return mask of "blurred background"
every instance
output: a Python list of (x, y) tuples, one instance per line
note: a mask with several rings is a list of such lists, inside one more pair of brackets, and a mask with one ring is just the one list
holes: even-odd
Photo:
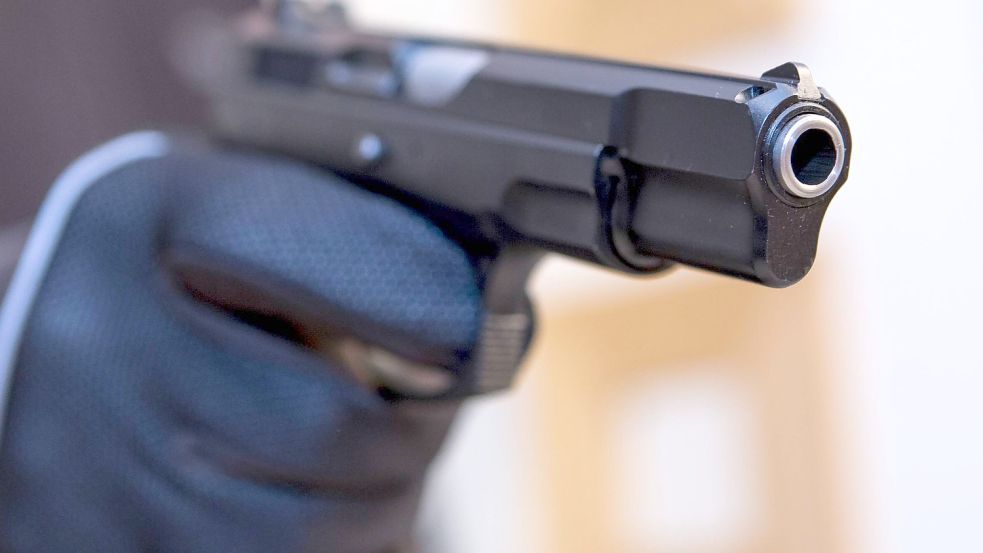
[[(856, 145), (850, 182), (834, 203), (826, 222), (816, 269), (800, 286), (778, 292), (683, 268), (656, 280), (635, 280), (559, 259), (549, 259), (533, 282), (542, 328), (518, 389), (509, 395), (473, 401), (434, 472), (420, 524), (421, 542), (432, 552), (789, 553), (983, 551), (983, 400), (983, 349), (978, 346), (983, 299), (978, 203), (983, 203), (983, 187), (976, 164), (983, 149), (983, 108), (976, 97), (983, 86), (983, 5), (977, 0), (908, 1), (842, 0), (348, 0), (356, 19), (371, 27), (471, 38), (561, 51), (753, 75), (790, 60), (805, 61), (849, 116)], [(203, 101), (184, 87), (168, 60), (174, 38), (202, 13), (231, 14), (254, 3), (247, 0), (1, 0), (0, 5), (0, 251), (18, 249), (28, 221), (56, 174), (78, 154), (118, 134), (138, 128), (202, 125), (206, 111)]]

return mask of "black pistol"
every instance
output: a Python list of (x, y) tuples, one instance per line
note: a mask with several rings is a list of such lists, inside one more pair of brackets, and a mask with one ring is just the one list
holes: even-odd
[(509, 49), (471, 43), (374, 34), (352, 28), (336, 4), (283, 0), (270, 2), (239, 20), (228, 44), (230, 55), (213, 87), (215, 136), (225, 143), (284, 154), (322, 166), (419, 209), (488, 262), (486, 293), (489, 318), (467, 394), (507, 386), (528, 336), (529, 321), (523, 319), (526, 279), (543, 252), (557, 252), (629, 273), (656, 273), (676, 262), (777, 287), (788, 287), (806, 276), (814, 261), (822, 219), (831, 200), (848, 178), (852, 141), (845, 116), (802, 64), (786, 63), (755, 78), (724, 76)]

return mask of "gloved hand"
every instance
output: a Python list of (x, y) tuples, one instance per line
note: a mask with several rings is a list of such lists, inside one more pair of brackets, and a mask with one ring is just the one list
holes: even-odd
[(370, 193), (325, 172), (283, 161), (178, 147), (161, 135), (140, 133), (115, 141), (76, 163), (51, 194), (10, 291), (0, 322), (0, 384), (7, 373), (9, 394), (0, 452), (0, 552), (288, 552), (381, 553), (397, 550), (409, 536), (424, 475), (458, 408), (453, 402), (396, 402), (379, 393), (355, 367), (384, 349), (382, 366), (400, 358), (426, 376), (425, 366), (453, 367), (471, 352), (483, 318), (479, 278), (470, 257), (431, 223), (391, 200)]

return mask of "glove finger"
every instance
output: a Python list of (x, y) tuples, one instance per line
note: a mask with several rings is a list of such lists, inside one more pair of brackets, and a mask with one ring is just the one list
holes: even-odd
[[(470, 351), (479, 330), (482, 307), (476, 272), (468, 255), (431, 222), (392, 200), (369, 192), (328, 173), (288, 162), (231, 155), (185, 155), (162, 160), (175, 182), (164, 241), (165, 252), (197, 290), (224, 297), (213, 298), (223, 302), (247, 305), (255, 302), (259, 311), (271, 311), (275, 306), (299, 334), (315, 335), (323, 329), (346, 331), (410, 359), (433, 364), (451, 364)], [(239, 281), (243, 287), (222, 286), (230, 281)], [(217, 286), (209, 282), (209, 274), (219, 281)]]

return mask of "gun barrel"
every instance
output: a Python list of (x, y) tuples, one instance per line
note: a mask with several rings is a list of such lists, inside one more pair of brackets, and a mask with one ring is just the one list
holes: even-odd
[(519, 241), (629, 272), (654, 272), (675, 261), (779, 287), (787, 286), (805, 277), (815, 257), (820, 226), (830, 201), (848, 177), (851, 144), (849, 130), (842, 113), (801, 64), (785, 64), (757, 79), (705, 74), (468, 44), (362, 33), (343, 25), (326, 28), (285, 27), (265, 12), (246, 17), (236, 36), (230, 70), (215, 89), (215, 133), (223, 140), (292, 155), (330, 168), (406, 201), (449, 225), (462, 240), (494, 247)]

